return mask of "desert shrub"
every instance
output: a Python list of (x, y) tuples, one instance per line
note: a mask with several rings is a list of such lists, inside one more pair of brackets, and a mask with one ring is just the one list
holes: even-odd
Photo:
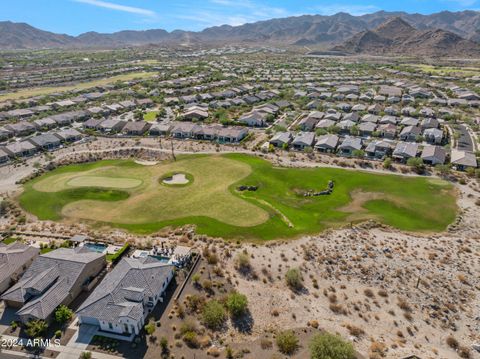
[(184, 342), (190, 347), (193, 348), (197, 348), (199, 347), (199, 343), (196, 332), (191, 331), (186, 333), (185, 333), (183, 337)]
[(153, 322), (151, 321), (147, 324), (146, 324), (144, 328), (146, 333), (149, 335), (152, 335), (155, 331), (155, 326)]
[(447, 345), (453, 349), (458, 349), (459, 345), (459, 343), (457, 339), (450, 335), (450, 336), (447, 337), (446, 340)]
[(355, 359), (355, 352), (353, 346), (350, 342), (345, 341), (339, 336), (328, 333), (323, 333), (321, 334), (317, 334), (313, 336), (309, 344), (311, 355), (311, 359)]
[(297, 337), (293, 331), (289, 330), (281, 332), (276, 335), (276, 343), (278, 348), (281, 353), (289, 355), (294, 353), (297, 350), (299, 341)]
[(45, 321), (41, 320), (30, 320), (26, 325), (26, 329), (25, 331), (27, 335), (31, 338), (37, 338), (42, 337), (42, 336), (46, 331), (48, 327), (48, 326)]
[(232, 317), (239, 317), (243, 315), (247, 312), (248, 308), (248, 301), (246, 296), (242, 294), (235, 292), (233, 292), (228, 295), (226, 302), (226, 306), (229, 312)]
[(250, 259), (247, 253), (243, 252), (239, 253), (238, 253), (235, 259), (235, 265), (236, 269), (243, 273), (246, 273), (252, 270), (251, 266)]
[(210, 300), (212, 301), (207, 302), (203, 309), (202, 318), (203, 316), (203, 321), (206, 326), (211, 329), (217, 330), (221, 328), (224, 324), (226, 320), (226, 313), (224, 308), (219, 302), (215, 300)]
[(302, 289), (303, 287), (303, 282), (300, 271), (298, 268), (290, 268), (287, 272), (285, 276), (285, 279), (287, 284), (292, 290), (296, 290), (297, 291)]

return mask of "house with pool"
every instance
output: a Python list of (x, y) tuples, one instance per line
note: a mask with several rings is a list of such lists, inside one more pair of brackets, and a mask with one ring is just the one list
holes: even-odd
[(159, 260), (151, 256), (146, 256), (142, 258), (123, 258), (95, 289), (77, 311), (79, 323), (97, 326), (99, 334), (131, 342), (135, 336), (139, 334), (145, 323), (146, 318), (159, 301), (162, 302), (168, 286), (174, 275), (174, 266)]

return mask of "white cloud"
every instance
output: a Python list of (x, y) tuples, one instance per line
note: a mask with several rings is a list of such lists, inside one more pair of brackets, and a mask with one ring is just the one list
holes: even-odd
[(154, 17), (157, 15), (154, 11), (142, 8), (127, 6), (113, 3), (99, 0), (72, 0), (76, 2), (92, 5), (98, 7), (105, 8), (113, 10), (125, 12), (133, 14), (141, 15), (149, 17)]

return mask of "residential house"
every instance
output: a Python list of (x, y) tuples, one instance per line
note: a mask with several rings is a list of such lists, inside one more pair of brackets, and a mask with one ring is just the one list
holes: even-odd
[(220, 129), (217, 133), (217, 138), (220, 143), (237, 143), (241, 141), (245, 138), (246, 138), (249, 132), (248, 129), (240, 127), (225, 127)]
[(464, 170), (468, 168), (477, 168), (477, 160), (475, 154), (471, 152), (452, 149), (451, 154), (451, 164), (458, 170)]
[(174, 266), (160, 261), (152, 257), (148, 256), (142, 259), (123, 258), (96, 288), (76, 312), (80, 324), (86, 324), (95, 326), (103, 332), (120, 334), (128, 341), (132, 341), (134, 336), (138, 335), (144, 326), (146, 318), (159, 301), (162, 302), (168, 286), (174, 275)]
[(378, 126), (377, 131), (380, 135), (382, 137), (389, 139), (393, 139), (396, 137), (397, 133), (397, 126), (396, 126), (392, 124), (382, 124)]
[(37, 257), (18, 282), (8, 290), (0, 297), (8, 307), (16, 308), (16, 319), (24, 323), (33, 320), (49, 320), (58, 306), (63, 305), (69, 305), (95, 278), (106, 265), (105, 255), (85, 248), (60, 248)]
[(4, 164), (8, 162), (10, 158), (9, 155), (4, 149), (0, 148), (0, 164)]
[(424, 162), (424, 163), (432, 165), (443, 164), (445, 163), (446, 159), (446, 152), (444, 148), (439, 146), (430, 145), (424, 147), (421, 154), (421, 157)]
[(176, 123), (171, 130), (171, 133), (173, 137), (182, 139), (187, 138), (193, 138), (195, 137), (194, 133), (202, 128), (198, 125), (194, 123), (188, 122), (179, 122), (181, 123)]
[(273, 145), (274, 147), (281, 148), (285, 146), (287, 146), (292, 142), (293, 138), (292, 134), (289, 132), (278, 132), (270, 139), (269, 143)]
[(435, 128), (439, 128), (440, 125), (438, 120), (435, 118), (424, 118), (421, 123), (421, 127), (424, 129)]
[(148, 122), (144, 121), (128, 121), (122, 129), (121, 132), (130, 136), (141, 136), (146, 133), (149, 129), (151, 125)]
[(203, 120), (207, 119), (209, 115), (207, 110), (203, 108), (195, 106), (189, 109), (181, 115), (182, 119), (185, 120), (191, 120), (189, 121), (198, 120)]
[(5, 125), (4, 127), (8, 130), (12, 132), (15, 136), (26, 136), (31, 134), (35, 132), (36, 128), (34, 124), (26, 121), (21, 121), (19, 122)]
[(7, 245), (0, 243), (0, 294), (6, 291), (13, 283), (17, 282), (20, 277), (39, 254), (39, 249), (22, 243), (17, 241)]
[(312, 131), (320, 120), (316, 117), (313, 117), (307, 116), (300, 120), (299, 124), (298, 122), (298, 127), (299, 127), (301, 131)]
[(49, 130), (56, 127), (58, 125), (57, 124), (52, 118), (46, 117), (47, 118), (38, 119), (33, 121), (33, 123), (37, 128), (38, 130), (43, 131)]
[(428, 128), (423, 131), (423, 136), (427, 142), (432, 144), (436, 144), (438, 145), (442, 143), (443, 139), (443, 131), (437, 128)]
[(369, 122), (363, 122), (358, 125), (359, 132), (360, 130), (360, 135), (365, 137), (370, 136), (375, 132), (377, 126), (375, 123)]
[(30, 142), (28, 141), (20, 141), (22, 142), (17, 142), (11, 143), (5, 146), (4, 149), (10, 156), (14, 158), (27, 157), (34, 155), (38, 150), (36, 146)]
[(399, 161), (403, 162), (407, 162), (408, 158), (416, 157), (419, 149), (419, 145), (417, 143), (405, 142), (398, 142), (393, 152), (393, 158), (394, 158)]
[(80, 132), (75, 129), (71, 128), (66, 128), (68, 129), (61, 130), (54, 133), (54, 135), (58, 137), (62, 142), (69, 143), (75, 142), (81, 140), (82, 136)]
[(338, 152), (340, 155), (349, 157), (353, 155), (355, 151), (361, 150), (362, 148), (362, 139), (358, 137), (353, 137), (347, 136), (343, 141), (338, 147)]
[(420, 127), (412, 126), (407, 126), (402, 129), (402, 130), (399, 136), (399, 138), (403, 141), (415, 142), (417, 139), (421, 134), (422, 129)]
[(293, 148), (297, 150), (303, 150), (306, 148), (312, 148), (314, 144), (315, 140), (315, 134), (312, 132), (299, 132), (295, 137), (292, 143)]
[(365, 151), (367, 157), (374, 159), (383, 159), (390, 156), (392, 152), (395, 147), (395, 142), (388, 140), (373, 140), (366, 146)]
[(338, 145), (339, 139), (340, 138), (336, 135), (332, 134), (326, 134), (328, 135), (323, 135), (317, 138), (316, 144), (315, 145), (315, 149), (320, 152), (325, 153), (334, 153), (336, 150)]
[(251, 127), (263, 127), (266, 125), (267, 121), (267, 116), (265, 113), (255, 112), (251, 112), (241, 116), (238, 120), (239, 123), (242, 123), (247, 125)]
[(32, 137), (33, 138), (28, 139), (28, 141), (35, 145), (38, 148), (46, 151), (50, 151), (60, 147), (61, 143), (60, 139), (58, 137), (51, 133), (46, 133), (48, 134), (44, 134)]
[(105, 120), (98, 124), (97, 128), (100, 132), (107, 133), (117, 133), (121, 131), (125, 125), (126, 121), (118, 119), (112, 118), (110, 118)]
[(172, 128), (172, 125), (167, 123), (154, 123), (149, 129), (149, 135), (152, 136), (167, 136), (170, 132)]

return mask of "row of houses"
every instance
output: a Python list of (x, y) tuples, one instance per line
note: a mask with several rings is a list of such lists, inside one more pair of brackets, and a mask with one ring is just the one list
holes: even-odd
[[(39, 249), (17, 242), (7, 245), (0, 243), (0, 293), (5, 305), (15, 310), (15, 320), (26, 323), (32, 320), (43, 320), (48, 322), (52, 319), (57, 308), (62, 305), (68, 306), (84, 291), (92, 292), (76, 311), (80, 324), (95, 325), (100, 332), (122, 335), (122, 339), (131, 341), (138, 334), (145, 324), (145, 319), (159, 301), (163, 301), (167, 288), (174, 275), (174, 266), (150, 256), (139, 258), (124, 258), (102, 279), (107, 264), (105, 254), (84, 247), (60, 248), (39, 256)], [(101, 280), (96, 289), (90, 290)]]
[(121, 133), (131, 136), (140, 136), (144, 135), (157, 136), (171, 136), (178, 139), (191, 139), (217, 141), (223, 143), (237, 143), (244, 139), (248, 134), (249, 130), (243, 127), (215, 125), (206, 125), (189, 122), (156, 123), (152, 124), (144, 121), (125, 121), (117, 119), (104, 119), (100, 120), (94, 119), (90, 119), (83, 124), (84, 129), (93, 130), (108, 134), (115, 133)]
[(5, 163), (12, 159), (32, 156), (38, 152), (45, 151), (51, 151), (60, 147), (64, 144), (70, 144), (82, 139), (83, 135), (75, 129), (71, 128), (60, 130), (54, 132), (41, 134), (22, 141), (12, 142), (4, 146), (0, 146), (0, 163)]
[(303, 131), (330, 131), (333, 127), (337, 129), (339, 133), (346, 134), (353, 133), (364, 137), (368, 137), (374, 135), (389, 139), (393, 139), (397, 138), (403, 141), (415, 142), (421, 139), (433, 144), (442, 144), (449, 138), (441, 127), (440, 121), (433, 117), (429, 117), (422, 119), (411, 117), (399, 117), (390, 115), (380, 116), (370, 114), (366, 114), (361, 117), (357, 112), (343, 113), (333, 110), (329, 110), (325, 112), (314, 111), (306, 115), (298, 121), (298, 128)]
[(435, 145), (427, 145), (422, 147), (417, 143), (398, 141), (383, 139), (365, 141), (361, 138), (352, 136), (341, 137), (335, 134), (328, 134), (317, 137), (313, 132), (300, 132), (295, 135), (289, 132), (279, 132), (270, 139), (269, 143), (275, 147), (280, 148), (285, 148), (290, 147), (296, 150), (302, 151), (308, 148), (313, 149), (322, 153), (329, 153), (349, 157), (361, 155), (369, 159), (375, 159), (380, 160), (389, 157), (403, 163), (407, 162), (409, 158), (420, 157), (427, 164), (434, 165), (446, 163), (449, 156), (451, 164), (457, 166), (458, 169), (463, 169), (469, 167), (477, 167), (476, 156), (472, 153), (453, 149), (450, 154), (443, 147)]

